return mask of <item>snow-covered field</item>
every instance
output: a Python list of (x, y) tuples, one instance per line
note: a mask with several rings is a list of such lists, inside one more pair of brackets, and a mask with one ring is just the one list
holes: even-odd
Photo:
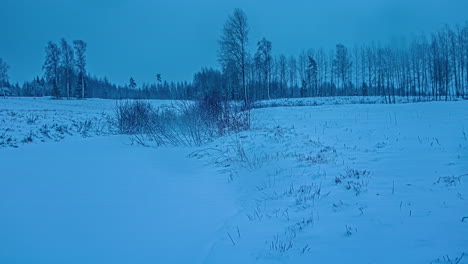
[[(383, 104), (327, 104), (315, 106), (262, 108), (253, 110), (253, 130), (217, 139), (206, 146), (186, 148), (150, 148), (130, 144), (128, 137), (111, 135), (114, 100), (58, 101), (42, 99), (9, 98), (0, 100), (0, 145), (2, 133), (14, 139), (14, 144), (4, 143), (0, 150), (0, 263), (460, 263), (468, 263), (468, 101), (387, 105)], [(68, 126), (67, 138), (57, 143), (39, 132), (42, 126)], [(87, 121), (108, 126), (100, 130), (98, 125), (85, 134), (73, 124)], [(36, 135), (32, 142), (22, 140), (31, 130)], [(27, 122), (37, 115), (37, 121)]]
[[(296, 106), (309, 106), (332, 105), (355, 104), (386, 104), (389, 100), (388, 98), (380, 96), (343, 96), (339, 97), (335, 96), (336, 97), (318, 97), (296, 98), (287, 98), (257, 101), (253, 103), (253, 108), (258, 108)], [(406, 97), (402, 96), (396, 96), (395, 98), (391, 97), (392, 103), (409, 103), (422, 102), (433, 101), (434, 98), (430, 96), (420, 96), (422, 97), (410, 96)]]
[[(86, 137), (98, 135), (106, 135), (113, 134), (115, 130), (112, 125), (115, 106), (120, 101), (116, 100), (90, 99), (84, 101), (76, 100), (53, 100), (50, 98), (17, 98), (13, 97), (8, 99), (0, 98), (0, 148), (5, 147), (18, 147), (25, 144), (55, 141), (54, 143), (73, 136)], [(170, 105), (172, 101), (156, 100), (150, 100), (155, 107), (166, 105)]]

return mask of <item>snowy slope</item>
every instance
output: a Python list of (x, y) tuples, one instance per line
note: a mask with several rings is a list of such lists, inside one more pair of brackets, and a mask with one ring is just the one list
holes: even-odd
[[(131, 144), (127, 137), (103, 133), (96, 137), (84, 137), (78, 132), (57, 143), (47, 139), (43, 144), (20, 143), (20, 148), (0, 147), (0, 263), (460, 263), (468, 263), (468, 223), (468, 196), (468, 101), (389, 105), (365, 104), (262, 108), (253, 111), (254, 122), (252, 130), (218, 139), (206, 146), (195, 148), (147, 148)], [(0, 127), (19, 140), (30, 125), (24, 121), (26, 115), (40, 111), (49, 114), (42, 122), (61, 119), (66, 124), (111, 113), (115, 102), (110, 100), (62, 101), (9, 98), (0, 103), (0, 115), (6, 122)], [(7, 115), (13, 111), (22, 118), (12, 119)]]

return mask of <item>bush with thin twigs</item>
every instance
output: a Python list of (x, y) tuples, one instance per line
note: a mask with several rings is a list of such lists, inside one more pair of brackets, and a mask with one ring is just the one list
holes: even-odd
[(210, 141), (216, 137), (225, 135), (232, 132), (239, 132), (250, 128), (250, 110), (240, 107), (232, 102), (224, 101), (216, 94), (210, 94), (201, 100), (194, 102), (183, 101), (175, 103), (171, 107), (159, 108), (153, 107), (149, 102), (139, 101), (125, 101), (116, 105), (116, 123), (120, 133), (134, 135), (134, 141), (145, 145), (152, 142), (158, 146), (165, 145), (201, 145)]
[(149, 103), (144, 101), (134, 100), (127, 100), (125, 101), (118, 102), (115, 109), (115, 113), (117, 122), (117, 126), (121, 134), (133, 134), (140, 133), (144, 132), (151, 121), (153, 114), (154, 110), (153, 106)]

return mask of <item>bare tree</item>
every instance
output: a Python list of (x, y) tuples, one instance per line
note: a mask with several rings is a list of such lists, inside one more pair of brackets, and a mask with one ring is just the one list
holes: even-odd
[(293, 57), (295, 56), (291, 56), (288, 61), (288, 68), (290, 88), (290, 93), (291, 97), (293, 97), (297, 96), (294, 91), (297, 87), (297, 63), (295, 58)]
[(62, 38), (61, 43), (60, 51), (61, 57), (61, 62), (60, 60), (62, 70), (63, 72), (63, 79), (65, 83), (67, 100), (68, 99), (70, 99), (72, 78), (74, 73), (74, 53), (72, 47), (68, 44), (66, 40)]
[[(73, 41), (76, 58), (76, 66), (78, 73), (78, 88), (76, 92), (77, 97), (85, 98), (85, 87), (86, 65), (86, 58), (85, 54), (87, 46), (87, 45), (84, 41), (80, 40), (75, 40), (74, 43)], [(158, 75), (158, 79), (160, 82), (160, 75)]]
[(306, 97), (308, 89), (307, 75), (308, 63), (308, 57), (305, 51), (302, 51), (300, 55), (298, 60), (299, 74), (301, 84), (300, 93), (300, 97)]
[(354, 84), (354, 88), (353, 95), (357, 95), (357, 87), (358, 87), (360, 82), (359, 81), (360, 60), (359, 57), (360, 55), (358, 46), (354, 46), (353, 49), (353, 58), (354, 64), (353, 62)]
[(321, 48), (317, 50), (315, 57), (316, 57), (317, 69), (318, 69), (317, 74), (317, 83), (318, 81), (317, 88), (317, 96), (323, 96), (325, 95), (324, 86), (325, 81), (326, 83), (327, 70), (328, 66), (327, 57), (325, 51)]
[(287, 67), (288, 67), (287, 60), (285, 55), (280, 55), (277, 60), (277, 65), (279, 77), (279, 83), (280, 87), (279, 95), (282, 97), (287, 97), (286, 88), (288, 80)]
[(56, 98), (60, 98), (60, 90), (58, 86), (59, 71), (60, 63), (60, 49), (56, 44), (52, 42), (48, 42), (46, 49), (46, 58), (43, 67), (45, 74), (45, 78), (52, 86), (51, 94)]
[(270, 86), (271, 82), (272, 60), (272, 54), (271, 56), (272, 48), (272, 43), (264, 38), (257, 43), (257, 51), (255, 54), (255, 63), (260, 73), (261, 82), (265, 88), (267, 97), (270, 101), (271, 95)]
[(240, 78), (244, 95), (244, 101), (247, 103), (249, 99), (246, 82), (246, 77), (247, 57), (248, 53), (247, 49), (249, 28), (248, 29), (247, 15), (240, 9), (235, 9), (233, 14), (229, 17), (225, 23), (219, 43), (220, 47), (218, 51), (218, 55), (219, 61), (225, 73), (228, 71), (235, 71), (235, 73), (228, 73), (228, 75), (234, 74), (240, 76)]
[(343, 92), (345, 92), (348, 85), (348, 77), (350, 76), (351, 66), (352, 68), (352, 63), (349, 57), (347, 48), (343, 45), (342, 44), (338, 44), (337, 43), (336, 48), (335, 58), (333, 62), (335, 70), (335, 72), (338, 78), (341, 82), (341, 87), (342, 85)]

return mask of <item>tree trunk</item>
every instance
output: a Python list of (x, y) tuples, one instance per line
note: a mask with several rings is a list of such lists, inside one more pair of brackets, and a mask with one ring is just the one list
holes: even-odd
[(85, 91), (84, 87), (85, 89), (84, 84), (84, 74), (82, 74), (81, 79), (82, 93), (82, 99), (84, 99), (85, 95)]

